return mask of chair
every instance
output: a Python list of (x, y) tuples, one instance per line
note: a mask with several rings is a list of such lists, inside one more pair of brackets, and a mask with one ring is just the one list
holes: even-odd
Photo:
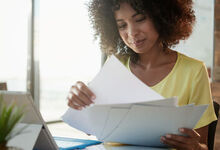
[(216, 116), (217, 116), (217, 120), (212, 122), (212, 124), (211, 122), (208, 128), (208, 148), (209, 150), (213, 150), (214, 148), (214, 144), (215, 136), (216, 128), (218, 121), (219, 111), (219, 107), (220, 107), (218, 103), (214, 101), (213, 102), (214, 108)]
[(4, 82), (0, 82), (0, 90), (7, 90), (7, 84)]

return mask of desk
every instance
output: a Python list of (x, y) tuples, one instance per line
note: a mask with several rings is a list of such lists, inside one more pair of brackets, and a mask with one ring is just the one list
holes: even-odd
[[(59, 123), (49, 124), (48, 123), (48, 127), (53, 137), (54, 136), (65, 137), (74, 138), (85, 139), (96, 140), (98, 139), (94, 136), (89, 136), (86, 134), (78, 130), (73, 128), (66, 124), (62, 122)], [(94, 146), (90, 147), (87, 149), (85, 150), (166, 150), (168, 149), (156, 148), (140, 148), (128, 146), (123, 148), (118, 146), (108, 146), (110, 145), (104, 147), (106, 148), (103, 148), (103, 146)]]

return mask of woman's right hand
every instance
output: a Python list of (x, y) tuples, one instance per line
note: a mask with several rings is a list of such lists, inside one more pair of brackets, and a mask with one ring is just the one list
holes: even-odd
[(92, 101), (94, 101), (96, 97), (95, 95), (83, 82), (79, 81), (77, 82), (76, 83), (76, 84), (71, 87), (68, 98), (68, 106), (74, 109), (80, 110), (84, 107), (88, 106), (93, 103), (95, 103)]

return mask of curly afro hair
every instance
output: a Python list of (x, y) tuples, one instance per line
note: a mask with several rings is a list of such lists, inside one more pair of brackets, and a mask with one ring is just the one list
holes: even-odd
[(107, 54), (127, 55), (130, 56), (132, 61), (137, 61), (138, 57), (136, 53), (128, 47), (124, 43), (119, 34), (116, 22), (114, 16), (114, 11), (119, 10), (120, 8), (120, 3), (126, 2), (126, 3), (130, 4), (133, 9), (137, 12), (146, 15), (150, 17), (156, 29), (159, 34), (160, 41), (163, 46), (164, 50), (178, 44), (180, 40), (185, 40), (191, 35), (195, 21), (195, 17), (194, 12), (192, 8), (193, 3), (192, 0), (92, 0), (88, 3), (88, 7), (90, 20), (95, 31), (94, 35), (95, 39), (99, 38), (101, 50)]

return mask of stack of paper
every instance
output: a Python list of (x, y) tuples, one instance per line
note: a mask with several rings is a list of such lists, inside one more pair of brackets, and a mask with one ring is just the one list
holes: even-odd
[(89, 87), (96, 95), (95, 105), (80, 111), (69, 108), (62, 118), (67, 123), (71, 126), (85, 132), (86, 133), (95, 135), (100, 141), (107, 142), (115, 142), (143, 146), (150, 146), (161, 147), (165, 146), (160, 141), (160, 137), (168, 133), (179, 134), (178, 129), (182, 127), (193, 128), (207, 107), (207, 105), (195, 106), (193, 104), (180, 107), (177, 106), (177, 99), (176, 97), (165, 99), (142, 82), (122, 65), (116, 57), (112, 56), (105, 64), (99, 73), (89, 85)]
[(85, 148), (84, 150), (167, 150), (167, 148), (158, 148), (152, 147), (136, 146), (108, 146), (100, 144), (101, 145), (90, 146)]

